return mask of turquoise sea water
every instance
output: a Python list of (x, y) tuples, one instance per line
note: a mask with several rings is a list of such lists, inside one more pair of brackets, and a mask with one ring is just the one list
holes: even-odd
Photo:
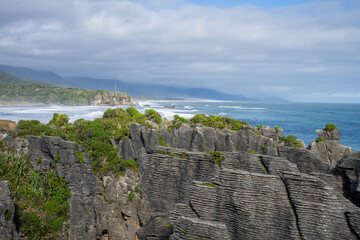
[[(360, 104), (333, 104), (311, 103), (267, 103), (245, 102), (221, 101), (190, 101), (152, 100), (150, 101), (139, 101), (140, 105), (136, 108), (143, 112), (147, 108), (152, 108), (156, 110), (164, 117), (171, 119), (175, 113), (188, 118), (199, 113), (228, 116), (235, 119), (246, 121), (255, 126), (260, 124), (272, 127), (279, 126), (284, 130), (284, 135), (295, 135), (307, 144), (318, 137), (314, 129), (324, 128), (327, 123), (332, 123), (338, 126), (341, 133), (341, 144), (352, 147), (354, 151), (360, 151)], [(50, 120), (54, 112), (65, 113), (70, 117), (71, 121), (81, 118), (88, 119), (93, 119), (97, 117), (101, 117), (103, 112), (109, 107), (91, 106), (55, 106), (19, 107), (0, 107), (0, 119), (7, 119), (17, 121), (21, 119), (37, 119), (42, 122), (46, 123)], [(163, 108), (167, 105), (174, 105), (176, 108)]]

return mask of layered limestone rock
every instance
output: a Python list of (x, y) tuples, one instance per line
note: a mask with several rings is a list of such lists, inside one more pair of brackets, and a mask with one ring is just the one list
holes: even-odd
[[(64, 177), (73, 196), (69, 199), (71, 216), (69, 220), (64, 226), (61, 239), (132, 239), (147, 240), (192, 239), (332, 239), (359, 239), (360, 227), (360, 185), (360, 153), (349, 154), (334, 167), (330, 162), (323, 161), (317, 152), (308, 149), (279, 146), (276, 141), (281, 131), (263, 127), (259, 129), (260, 135), (256, 134), (255, 128), (248, 126), (239, 131), (224, 131), (211, 128), (193, 127), (185, 124), (169, 133), (166, 128), (148, 128), (134, 123), (130, 128), (130, 138), (119, 141), (111, 140), (113, 146), (119, 149), (119, 154), (125, 159), (135, 158), (139, 166), (138, 172), (126, 170), (124, 175), (118, 176), (113, 175), (95, 176), (91, 161), (86, 155), (83, 161), (79, 161), (76, 156), (77, 152), (85, 153), (78, 144), (53, 137), (38, 137), (30, 136), (21, 141), (14, 139), (12, 145), (16, 152), (29, 154), (35, 171), (41, 171), (55, 165), (60, 176)], [(249, 154), (250, 150), (256, 151), (260, 154)], [(161, 146), (163, 140), (168, 147)]]
[[(70, 218), (63, 228), (61, 239), (133, 239), (137, 230), (150, 218), (152, 211), (148, 205), (146, 200), (137, 188), (139, 179), (137, 173), (127, 170), (123, 176), (107, 175), (100, 178), (96, 177), (94, 173), (92, 163), (88, 156), (84, 153), (84, 160), (79, 161), (76, 155), (78, 151), (82, 152), (82, 149), (77, 143), (65, 141), (59, 138), (53, 137), (41, 137), (29, 136), (27, 139), (28, 144), (18, 146), (26, 146), (27, 153), (32, 161), (34, 170), (41, 171), (55, 165), (59, 176), (64, 177), (68, 184), (71, 195), (69, 202), (70, 208)], [(129, 201), (129, 194), (134, 193), (134, 198)]]
[(320, 140), (314, 140), (308, 145), (308, 149), (314, 151), (323, 162), (330, 164), (333, 168), (337, 166), (338, 161), (345, 157), (348, 154), (352, 152), (352, 148), (341, 145), (340, 140), (340, 132), (336, 127), (334, 130), (318, 129), (316, 131), (318, 135)]
[(128, 93), (122, 92), (115, 92), (105, 91), (107, 92), (100, 93), (96, 95), (94, 100), (89, 104), (94, 105), (103, 105), (107, 106), (124, 105), (133, 105), (132, 99)]
[(11, 182), (5, 181), (1, 181), (0, 184), (0, 239), (2, 239), (19, 240), (20, 238), (16, 230), (16, 228), (14, 222), (14, 218), (15, 208), (14, 203), (11, 192), (10, 183)]
[(262, 127), (264, 135), (257, 134), (257, 128), (250, 126), (246, 126), (241, 130), (237, 131), (221, 130), (208, 127), (192, 127), (187, 124), (182, 124), (178, 129), (174, 128), (172, 132), (169, 132), (166, 127), (160, 129), (152, 128), (147, 128), (138, 124), (132, 124), (130, 127), (130, 132), (131, 140), (124, 140), (119, 142), (117, 146), (119, 149), (121, 156), (125, 159), (135, 158), (139, 153), (139, 151), (144, 147), (147, 151), (153, 147), (160, 146), (161, 144), (159, 140), (161, 138), (168, 147), (184, 149), (191, 151), (205, 152), (216, 151), (235, 151), (248, 152), (251, 150), (261, 154), (276, 156), (278, 155), (277, 150), (278, 138), (282, 133), (281, 129), (278, 130)]

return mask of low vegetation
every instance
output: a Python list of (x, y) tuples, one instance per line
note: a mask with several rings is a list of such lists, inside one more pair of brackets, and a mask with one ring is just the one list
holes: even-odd
[(301, 147), (299, 148), (303, 147), (300, 141), (301, 140), (298, 140), (296, 136), (290, 135), (286, 136), (288, 137), (283, 136), (279, 136), (279, 141), (280, 143), (284, 143), (284, 146), (295, 147)]
[(321, 137), (317, 137), (319, 138), (315, 139), (316, 142), (324, 142), (324, 139)]
[(325, 130), (328, 131), (332, 131), (338, 128), (337, 127), (337, 126), (333, 124), (326, 124)]
[[(101, 174), (108, 172), (120, 173), (128, 168), (137, 169), (137, 164), (135, 160), (128, 161), (121, 159), (118, 155), (118, 151), (111, 143), (111, 139), (118, 141), (122, 139), (130, 137), (130, 127), (131, 123), (139, 123), (144, 124), (148, 121), (158, 121), (160, 115), (155, 110), (147, 111), (147, 114), (141, 114), (134, 108), (129, 108), (125, 111), (119, 108), (117, 109), (109, 109), (103, 113), (103, 117), (91, 121), (80, 119), (70, 124), (67, 116), (63, 114), (59, 114), (55, 113), (48, 124), (43, 124), (36, 120), (26, 121), (19, 121), (18, 126), (18, 136), (34, 135), (41, 136), (47, 135), (50, 136), (57, 136), (69, 141), (74, 141), (83, 147), (91, 159), (96, 173)], [(77, 153), (77, 157), (80, 162), (86, 162), (83, 153)]]
[(211, 155), (211, 159), (216, 165), (217, 163), (220, 168), (221, 166), (222, 161), (226, 160), (225, 159), (225, 156), (222, 156), (220, 152), (216, 151), (212, 151), (214, 152), (208, 152), (206, 153)]
[[(15, 202), (16, 211), (14, 214), (14, 221), (18, 231), (29, 239), (59, 239), (62, 226), (69, 218), (70, 211), (68, 201), (71, 195), (64, 178), (59, 177), (56, 172), (52, 169), (42, 172), (35, 172), (31, 170), (31, 163), (28, 157), (9, 153), (0, 153), (0, 181), (7, 180), (11, 182), (11, 187)], [(8, 211), (5, 217), (11, 218), (11, 212)]]
[(244, 125), (250, 125), (247, 123), (248, 122), (235, 120), (228, 117), (220, 116), (215, 116), (211, 115), (207, 116), (203, 114), (198, 114), (189, 120), (189, 123), (193, 125), (198, 124), (199, 124), (203, 125), (207, 127), (211, 127), (219, 129), (232, 130), (236, 131), (241, 130)]

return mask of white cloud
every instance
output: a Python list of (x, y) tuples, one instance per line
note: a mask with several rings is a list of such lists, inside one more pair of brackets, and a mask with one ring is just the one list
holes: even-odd
[[(279, 89), (287, 97), (295, 100), (301, 99), (304, 93), (310, 94), (320, 87), (326, 86), (326, 90), (335, 92), (347, 86), (360, 91), (360, 68), (359, 63), (360, 45), (360, 6), (355, 4), (350, 9), (344, 9), (339, 1), (317, 2), (267, 11), (257, 7), (245, 5), (224, 9), (212, 7), (190, 5), (181, 1), (161, 0), (143, 1), (109, 0), (105, 1), (85, 0), (68, 1), (40, 0), (25, 1), (15, 0), (3, 0), (2, 6), (7, 6), (0, 9), (0, 63), (52, 70), (64, 75), (80, 75), (85, 76), (119, 78), (130, 81), (159, 83), (191, 87), (204, 86), (226, 91), (236, 94), (255, 95), (278, 94)], [(272, 85), (281, 87), (267, 87)]]

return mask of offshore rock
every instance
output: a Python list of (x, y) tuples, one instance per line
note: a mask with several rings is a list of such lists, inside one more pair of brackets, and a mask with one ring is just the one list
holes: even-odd
[(102, 94), (100, 93), (95, 96), (94, 100), (90, 102), (90, 105), (103, 105), (107, 106), (122, 105), (133, 105), (132, 99), (129, 94), (124, 92), (120, 92), (104, 91)]
[(316, 131), (319, 137), (323, 139), (323, 141), (318, 141), (314, 140), (308, 145), (308, 149), (314, 151), (320, 159), (324, 162), (330, 164), (334, 168), (337, 164), (339, 160), (340, 160), (352, 152), (352, 148), (341, 145), (340, 140), (340, 132), (336, 127), (333, 131), (329, 131), (325, 129), (317, 129)]

